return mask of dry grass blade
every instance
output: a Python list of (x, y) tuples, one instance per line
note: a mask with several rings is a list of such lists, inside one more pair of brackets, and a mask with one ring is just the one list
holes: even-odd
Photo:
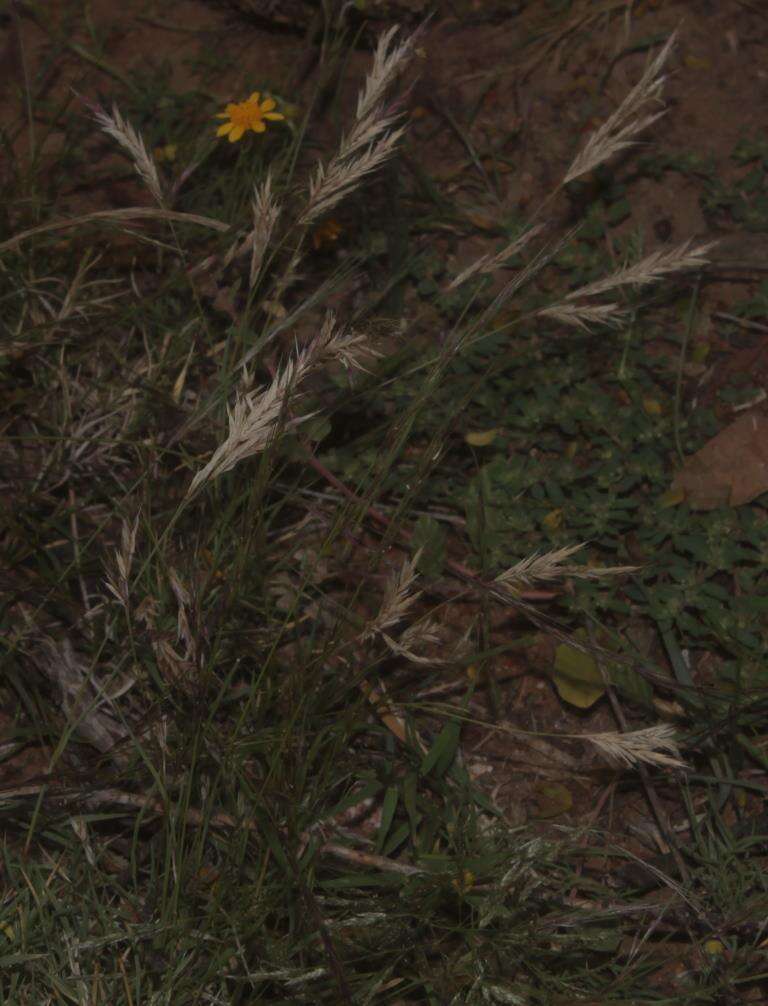
[(494, 318), (515, 293), (533, 279), (563, 248), (567, 246), (578, 232), (578, 227), (574, 227), (552, 244), (538, 250), (531, 260), (517, 273), (510, 280), (499, 292), (488, 307), (482, 313), (480, 320)]
[(95, 103), (87, 102), (94, 118), (102, 130), (115, 139), (131, 157), (137, 172), (144, 182), (158, 205), (162, 207), (165, 201), (157, 168), (142, 139), (133, 126), (122, 117), (116, 105), (113, 106), (111, 115)]
[(123, 209), (97, 211), (79, 216), (40, 225), (18, 233), (0, 244), (0, 252), (15, 248), (30, 238), (46, 233), (50, 233), (93, 222), (117, 222), (146, 219), (157, 219), (183, 223), (193, 223), (223, 233), (230, 229), (230, 225), (216, 219), (199, 215), (151, 207), (128, 207)]
[(565, 185), (590, 171), (633, 144), (637, 135), (663, 115), (664, 111), (645, 113), (645, 108), (652, 103), (659, 102), (665, 78), (661, 72), (676, 41), (676, 32), (669, 39), (654, 59), (650, 61), (637, 85), (633, 88), (614, 112), (591, 136), (568, 170), (562, 184)]
[(586, 735), (582, 739), (587, 740), (613, 761), (626, 766), (634, 766), (642, 764), (668, 768), (687, 768), (681, 758), (674, 728), (666, 723), (647, 728), (624, 733), (611, 732)]
[(460, 286), (475, 274), (489, 274), (494, 272), (512, 257), (517, 254), (536, 236), (544, 229), (545, 224), (537, 224), (509, 244), (500, 252), (495, 255), (488, 254), (481, 257), (456, 276), (447, 287), (445, 293), (449, 292)]

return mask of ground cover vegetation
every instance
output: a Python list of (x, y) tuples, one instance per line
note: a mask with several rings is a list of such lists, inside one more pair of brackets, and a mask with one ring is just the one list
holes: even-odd
[[(414, 96), (430, 62), (430, 10), (394, 26), (382, 5), (296, 5), (311, 44), (302, 97), (256, 66), (228, 96), (214, 88), (222, 51), (208, 46), (191, 66), (197, 86), (178, 91), (163, 60), (126, 71), (92, 23), (87, 47), (76, 40), (83, 12), (46, 27), (36, 6), (10, 3), (5, 22), (19, 76), (13, 115), (5, 119), (0, 284), (2, 303), (2, 654), (0, 1000), (5, 1003), (760, 1003), (766, 981), (765, 677), (768, 528), (760, 481), (685, 466), (737, 414), (759, 425), (760, 367), (708, 388), (700, 305), (716, 251), (710, 239), (668, 240), (630, 225), (635, 181), (670, 176), (695, 179), (713, 231), (726, 219), (759, 236), (768, 226), (766, 137), (745, 131), (730, 151), (734, 174), (723, 179), (704, 156), (639, 147), (663, 122), (665, 85), (682, 41), (670, 30), (640, 40), (632, 83), (579, 134), (550, 188), (535, 205), (502, 205), (496, 173), (511, 166), (477, 151), (469, 129), (449, 110), (439, 129), (454, 131), (495, 211), (482, 254), (448, 257), (434, 236), (460, 234), (475, 211), (447, 197), (414, 153), (431, 126)], [(722, 317), (735, 342), (760, 329), (768, 289), (759, 283)], [(50, 89), (50, 70), (66, 55), (95, 70), (102, 85)], [(547, 25), (595, 26), (593, 5), (548, 4)], [(25, 43), (27, 22), (48, 33), (34, 60)], [(740, 474), (760, 468), (732, 434)], [(270, 18), (254, 3), (234, 5), (245, 22)], [(603, 31), (621, 31), (610, 4), (600, 11)]]

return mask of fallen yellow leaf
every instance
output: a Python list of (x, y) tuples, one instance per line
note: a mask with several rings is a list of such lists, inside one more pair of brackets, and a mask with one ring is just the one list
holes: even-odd
[(496, 428), (485, 431), (468, 432), (465, 436), (465, 442), (471, 446), (476, 447), (484, 447), (490, 445), (500, 431)]
[(563, 701), (582, 709), (590, 708), (605, 692), (605, 686), (601, 672), (592, 656), (568, 644), (561, 644), (555, 651), (553, 678), (557, 690)]

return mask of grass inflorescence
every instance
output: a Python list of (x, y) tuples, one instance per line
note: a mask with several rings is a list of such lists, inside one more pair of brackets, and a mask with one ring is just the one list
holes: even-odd
[[(529, 1003), (670, 1001), (647, 980), (666, 966), (665, 947), (685, 962), (673, 994), (679, 1002), (716, 1002), (725, 989), (758, 987), (765, 880), (749, 853), (756, 832), (723, 825), (726, 802), (746, 796), (733, 750), (761, 765), (760, 700), (738, 659), (752, 660), (761, 644), (708, 613), (685, 622), (651, 557), (659, 523), (682, 520), (671, 508), (655, 524), (615, 487), (616, 453), (636, 434), (637, 410), (610, 417), (610, 365), (595, 375), (580, 348), (595, 330), (630, 332), (639, 292), (706, 267), (710, 242), (643, 252), (542, 297), (537, 282), (578, 247), (579, 229), (558, 231), (546, 209), (565, 189), (628, 149), (657, 119), (674, 37), (661, 46), (623, 102), (575, 153), (549, 198), (491, 251), (453, 275), (424, 257), (395, 265), (442, 312), (440, 338), (425, 338), (420, 314), (385, 317), (360, 298), (376, 249), (364, 243), (343, 258), (329, 253), (345, 230), (334, 216), (343, 206), (371, 227), (365, 192), (388, 172), (408, 142), (407, 87), (428, 31), (381, 30), (354, 108), (330, 154), (312, 152), (314, 97), (302, 122), (276, 81), (260, 81), (194, 119), (179, 114), (179, 145), (155, 128), (138, 84), (126, 95), (127, 109), (78, 91), (67, 126), (82, 142), (111, 142), (136, 203), (67, 213), (44, 188), (47, 168), (38, 149), (6, 179), (0, 274), (5, 312), (2, 357), (5, 580), (2, 585), (4, 895), (0, 909), (0, 1001), (10, 1003)], [(483, 746), (500, 735), (550, 757), (564, 743), (572, 775), (637, 781), (667, 855), (633, 877), (634, 854), (609, 843), (594, 824), (536, 832), (513, 816), (483, 769)], [(502, 713), (497, 657), (527, 643), (536, 629), (584, 660), (597, 676), (590, 685), (612, 703), (612, 730), (527, 730)], [(681, 632), (703, 625), (730, 661), (730, 681), (703, 695), (691, 681)], [(621, 635), (632, 604), (659, 635), (670, 663), (662, 667)], [(561, 456), (559, 481), (497, 449), (506, 436)], [(664, 475), (648, 439), (638, 446), (636, 479), (661, 491)], [(455, 431), (469, 421), (481, 460), (469, 475), (456, 458)], [(679, 853), (669, 815), (670, 793), (694, 823), (685, 855)], [(495, 430), (500, 399), (514, 392), (517, 412), (511, 435)], [(557, 327), (576, 333), (567, 361), (556, 344), (530, 336)], [(711, 597), (718, 584), (699, 569), (677, 587)], [(637, 385), (647, 421), (655, 422), (653, 376), (645, 373)], [(541, 786), (542, 806), (571, 798), (567, 785)], [(342, 50), (327, 24), (321, 54), (331, 62)], [(587, 463), (578, 465), (564, 441), (581, 434)], [(702, 532), (713, 543), (728, 536), (721, 516)], [(500, 645), (491, 628), (500, 615), (513, 640)], [(638, 547), (621, 547), (631, 525)]]

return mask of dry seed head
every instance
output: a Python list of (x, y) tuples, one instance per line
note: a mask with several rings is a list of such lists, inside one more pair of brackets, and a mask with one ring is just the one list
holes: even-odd
[(363, 640), (372, 638), (376, 633), (383, 633), (401, 620), (412, 605), (420, 595), (412, 592), (417, 575), (417, 565), (421, 554), (420, 550), (413, 558), (405, 560), (399, 570), (388, 579), (385, 587), (384, 596), (379, 613), (367, 626), (362, 636)]
[(338, 156), (333, 159), (327, 170), (321, 164), (318, 168), (315, 178), (310, 185), (309, 206), (299, 222), (306, 227), (314, 221), (328, 212), (347, 196), (364, 178), (382, 165), (393, 153), (405, 130), (401, 127), (386, 135), (355, 159), (344, 163)]
[(355, 123), (350, 133), (342, 139), (339, 149), (326, 167), (320, 164), (310, 185), (308, 205), (299, 222), (306, 227), (331, 210), (368, 175), (379, 167), (392, 155), (404, 131), (404, 127), (394, 128), (401, 112), (395, 106), (385, 110), (383, 102), (387, 89), (411, 57), (416, 34), (390, 49), (391, 44), (398, 29), (394, 27), (384, 31), (379, 38), (371, 70), (359, 95)]
[(681, 758), (674, 728), (668, 724), (660, 724), (652, 727), (625, 733), (610, 732), (599, 734), (584, 735), (583, 739), (589, 741), (611, 760), (620, 764), (631, 767), (641, 764), (645, 764), (669, 768), (687, 768)]
[(406, 39), (390, 51), (390, 44), (399, 29), (396, 25), (384, 31), (379, 37), (372, 66), (358, 99), (356, 117), (358, 122), (364, 122), (375, 113), (378, 104), (382, 101), (387, 89), (394, 80), (395, 76), (410, 58), (416, 41), (417, 33)]
[(127, 609), (129, 597), (129, 586), (128, 582), (135, 552), (136, 540), (140, 513), (137, 514), (132, 527), (130, 527), (127, 520), (123, 518), (121, 536), (121, 548), (115, 552), (115, 562), (118, 574), (117, 583), (115, 583), (110, 573), (104, 583), (109, 590)]
[(584, 329), (595, 323), (614, 325), (620, 323), (625, 314), (616, 303), (600, 305), (578, 304), (572, 302), (600, 295), (624, 286), (641, 286), (656, 282), (669, 274), (690, 269), (699, 269), (707, 264), (707, 256), (717, 243), (706, 243), (694, 247), (689, 240), (674, 248), (654, 251), (636, 264), (623, 267), (607, 277), (570, 292), (562, 302), (538, 311), (536, 315)]
[(261, 187), (255, 186), (252, 207), (253, 222), (252, 239), (252, 247), (249, 280), (251, 289), (255, 285), (264, 259), (264, 255), (280, 212), (273, 195), (271, 174), (269, 171)]
[(320, 332), (310, 345), (309, 350), (314, 360), (319, 362), (325, 358), (330, 358), (342, 364), (347, 370), (352, 369), (365, 370), (360, 361), (363, 357), (379, 357), (381, 354), (371, 347), (367, 336), (357, 331), (346, 331), (338, 326), (334, 312), (327, 311)]
[(309, 415), (294, 419), (284, 419), (285, 411), (293, 393), (312, 367), (313, 362), (309, 353), (304, 352), (289, 362), (275, 378), (268, 388), (243, 394), (237, 393), (233, 407), (227, 407), (229, 430), (226, 440), (217, 448), (208, 464), (195, 475), (186, 494), (187, 500), (210, 480), (232, 469), (240, 462), (263, 451), (278, 432), (282, 424), (284, 429), (292, 428), (310, 418)]
[(568, 559), (583, 548), (586, 543), (568, 546), (541, 554), (534, 554), (521, 560), (513, 566), (499, 574), (492, 582), (503, 599), (505, 593), (514, 596), (515, 592), (523, 588), (537, 583), (551, 581), (570, 576), (585, 579), (594, 579), (611, 575), (617, 575), (634, 571), (636, 567), (591, 567), (567, 564)]
[(607, 277), (570, 292), (564, 299), (569, 302), (583, 298), (596, 296), (623, 286), (641, 286), (658, 281), (666, 275), (690, 269), (700, 269), (708, 263), (707, 255), (716, 246), (716, 242), (706, 243), (694, 247), (689, 239), (676, 247), (669, 249), (659, 249), (633, 265), (623, 267)]
[(428, 664), (443, 663), (439, 658), (420, 656), (414, 651), (438, 644), (442, 639), (441, 627), (437, 622), (427, 619), (421, 621), (407, 627), (400, 636), (399, 640), (395, 640), (386, 633), (382, 633), (382, 638), (393, 654), (403, 657), (413, 663), (422, 664)]
[(626, 313), (615, 302), (603, 305), (584, 305), (560, 304), (538, 311), (536, 316), (545, 317), (578, 328), (587, 332), (593, 324), (599, 324), (615, 326), (619, 325), (625, 317)]
[(185, 660), (193, 660), (196, 655), (196, 647), (189, 623), (188, 614), (192, 601), (189, 591), (180, 579), (178, 574), (174, 568), (170, 567), (168, 573), (169, 581), (178, 605), (177, 628), (177, 640), (182, 640), (186, 647)]
[(164, 206), (164, 198), (161, 184), (156, 165), (139, 134), (130, 123), (123, 119), (116, 105), (113, 105), (112, 116), (95, 103), (89, 103), (95, 120), (103, 131), (114, 138), (132, 158), (135, 168), (159, 206)]
[(633, 88), (614, 112), (590, 137), (582, 150), (573, 161), (563, 181), (565, 185), (595, 168), (634, 143), (637, 135), (664, 114), (663, 110), (650, 113), (644, 112), (648, 105), (659, 102), (665, 78), (661, 72), (678, 37), (674, 32), (655, 58), (650, 61), (637, 85)]

